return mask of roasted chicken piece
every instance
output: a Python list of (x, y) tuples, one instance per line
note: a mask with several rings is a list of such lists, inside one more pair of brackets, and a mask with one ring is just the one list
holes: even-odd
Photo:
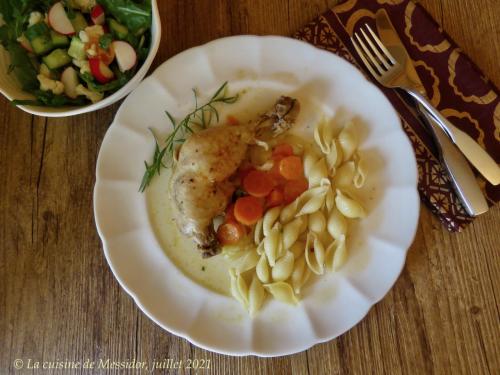
[(213, 219), (223, 213), (230, 200), (235, 188), (230, 178), (236, 171), (246, 156), (248, 145), (255, 144), (256, 140), (265, 133), (269, 133), (275, 136), (281, 134), (292, 126), (299, 112), (300, 108), (298, 101), (289, 97), (281, 96), (269, 112), (261, 116), (257, 120), (245, 125), (219, 125), (192, 134), (180, 149), (177, 162), (174, 168), (170, 187), (175, 209), (175, 220), (181, 232), (186, 235), (193, 238), (204, 257), (209, 257), (217, 254), (221, 250), (214, 231)]

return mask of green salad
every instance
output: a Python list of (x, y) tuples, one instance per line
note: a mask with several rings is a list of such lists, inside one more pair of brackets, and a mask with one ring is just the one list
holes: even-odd
[(131, 79), (147, 57), (151, 39), (151, 25), (152, 21), (151, 0), (66, 0), (62, 1), (44, 0), (0, 0), (0, 43), (9, 53), (12, 59), (8, 74), (14, 74), (24, 90), (34, 95), (35, 100), (13, 100), (14, 104), (49, 106), (84, 105), (97, 102), (117, 91)]

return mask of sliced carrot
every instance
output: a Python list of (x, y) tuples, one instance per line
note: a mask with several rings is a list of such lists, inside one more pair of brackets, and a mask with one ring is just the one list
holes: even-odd
[(285, 179), (290, 180), (298, 180), (304, 176), (303, 168), (303, 164), (301, 158), (297, 156), (289, 156), (282, 159), (279, 164), (279, 169), (280, 173)]
[(275, 186), (275, 181), (269, 173), (262, 171), (257, 170), (253, 170), (247, 174), (243, 181), (243, 189), (249, 194), (255, 197), (264, 197), (268, 195)]
[(277, 185), (283, 185), (286, 181), (280, 172), (280, 161), (284, 158), (280, 156), (273, 156), (273, 167), (269, 170), (269, 174), (274, 178), (276, 186)]
[(248, 164), (241, 167), (240, 168), (238, 172), (240, 180), (243, 181), (245, 178), (250, 172), (255, 170), (255, 167), (250, 164)]
[(236, 221), (236, 219), (234, 215), (234, 204), (230, 204), (226, 209), (224, 221), (225, 223), (233, 221)]
[(294, 155), (293, 148), (292, 146), (286, 143), (282, 143), (274, 147), (272, 154), (274, 156), (276, 156), (285, 157)]
[(217, 233), (217, 238), (222, 245), (234, 244), (238, 242), (246, 233), (245, 228), (240, 223), (233, 221), (227, 222), (219, 226)]
[(232, 115), (228, 115), (226, 119), (228, 124), (231, 125), (239, 125), (240, 122), (239, 121), (236, 117)]
[(278, 206), (284, 203), (284, 195), (283, 188), (281, 187), (275, 187), (267, 197), (266, 200), (266, 208), (270, 208)]
[(299, 196), (308, 189), (308, 180), (303, 177), (299, 179), (287, 181), (284, 186), (284, 204), (288, 204), (292, 202)]
[(258, 198), (251, 196), (246, 196), (238, 199), (235, 204), (234, 209), (234, 213), (236, 218), (241, 224), (248, 225), (252, 225), (256, 223), (263, 215), (263, 206), (261, 202)]

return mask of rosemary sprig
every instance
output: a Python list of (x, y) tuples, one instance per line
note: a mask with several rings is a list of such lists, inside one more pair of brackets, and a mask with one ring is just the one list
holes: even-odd
[(166, 139), (163, 147), (160, 147), (158, 140), (152, 129), (151, 130), (155, 143), (155, 150), (151, 163), (145, 162), (145, 172), (142, 179), (139, 191), (144, 192), (156, 175), (160, 175), (162, 169), (171, 167), (175, 150), (177, 145), (184, 142), (189, 134), (193, 133), (198, 129), (206, 129), (211, 125), (214, 118), (219, 122), (219, 113), (215, 106), (217, 103), (230, 104), (235, 103), (239, 95), (227, 96), (227, 86), (228, 82), (224, 82), (205, 104), (199, 106), (197, 90), (193, 89), (195, 108), (184, 119), (177, 123), (171, 114), (167, 111), (164, 111), (172, 125), (173, 130)]

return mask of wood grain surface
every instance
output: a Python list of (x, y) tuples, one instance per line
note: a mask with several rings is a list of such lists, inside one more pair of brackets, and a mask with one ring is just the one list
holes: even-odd
[[(500, 210), (497, 206), (476, 220), (464, 233), (456, 234), (448, 233), (430, 212), (423, 206), (417, 236), (410, 250), (405, 268), (394, 287), (383, 300), (374, 307), (360, 324), (337, 339), (314, 347), (297, 355), (268, 359), (252, 357), (235, 358), (204, 351), (162, 330), (140, 312), (131, 299), (119, 286), (106, 263), (93, 219), (92, 196), (96, 160), (100, 144), (119, 104), (91, 114), (63, 119), (47, 119), (28, 115), (13, 107), (2, 97), (0, 101), (0, 374), (33, 372), (15, 371), (15, 359), (37, 361), (136, 360), (149, 361), (171, 358), (175, 360), (209, 359), (211, 368), (198, 373), (230, 374), (500, 374)], [(320, 0), (160, 0), (163, 29), (163, 41), (154, 66), (187, 48), (224, 36), (238, 34), (270, 34), (289, 35), (336, 2)], [(422, 4), (495, 83), (500, 87), (500, 0), (421, 0)], [(97, 373), (83, 370), (46, 370), (39, 373)], [(104, 373), (126, 373), (128, 371), (110, 370)], [(179, 373), (197, 373), (186, 369)]]

